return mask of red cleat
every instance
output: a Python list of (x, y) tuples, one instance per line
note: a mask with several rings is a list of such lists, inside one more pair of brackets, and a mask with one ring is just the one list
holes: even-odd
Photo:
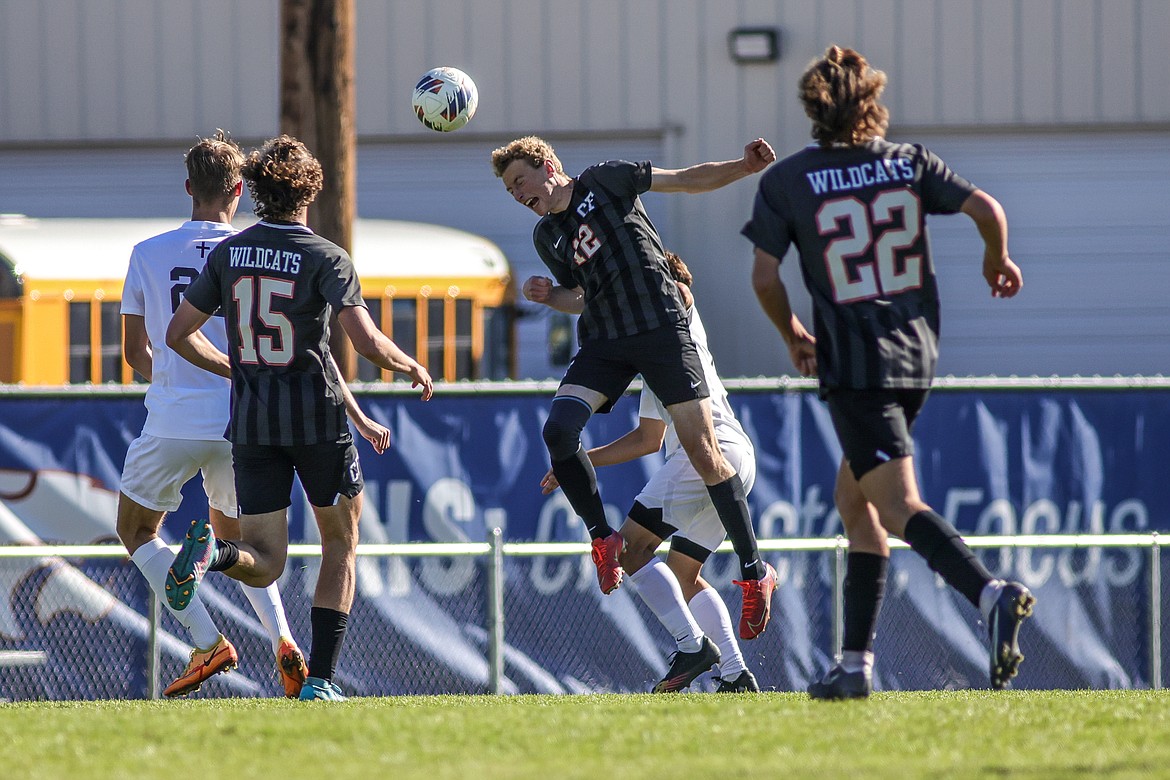
[(766, 575), (760, 580), (738, 580), (732, 582), (743, 589), (743, 603), (739, 628), (739, 634), (742, 639), (748, 640), (753, 639), (763, 633), (770, 619), (772, 593), (776, 586), (776, 572), (770, 564), (766, 564)]
[(604, 594), (608, 594), (615, 590), (621, 583), (623, 576), (623, 572), (619, 562), (619, 555), (624, 546), (624, 540), (616, 531), (606, 537), (592, 540), (592, 546), (591, 557), (598, 570), (598, 578), (600, 589)]

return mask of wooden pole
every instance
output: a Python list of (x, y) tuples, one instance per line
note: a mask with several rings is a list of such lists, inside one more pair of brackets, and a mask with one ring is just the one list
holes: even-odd
[[(355, 12), (353, 0), (281, 0), (280, 131), (296, 137), (307, 145), (321, 163), (326, 186), (310, 210), (309, 223), (315, 232), (351, 252), (353, 223), (356, 212), (356, 177), (355, 72)], [(332, 328), (331, 348), (345, 376), (352, 379), (356, 369), (355, 358), (335, 319)]]

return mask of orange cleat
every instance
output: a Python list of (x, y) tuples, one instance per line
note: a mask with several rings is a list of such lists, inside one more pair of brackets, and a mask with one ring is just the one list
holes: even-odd
[(239, 665), (237, 651), (230, 641), (221, 635), (217, 643), (207, 650), (196, 648), (191, 651), (189, 663), (183, 673), (163, 691), (166, 697), (186, 696), (199, 690), (204, 682), (216, 674), (234, 669)]
[(748, 640), (753, 639), (763, 633), (770, 619), (771, 603), (772, 594), (776, 586), (776, 573), (771, 564), (766, 564), (766, 573), (762, 579), (754, 580), (732, 581), (743, 589), (743, 603), (739, 628), (739, 634), (742, 639)]
[(623, 576), (623, 571), (619, 562), (619, 555), (624, 545), (624, 540), (617, 531), (604, 538), (593, 539), (591, 557), (597, 568), (599, 585), (602, 592), (608, 594), (615, 590), (621, 583)]
[(298, 699), (308, 673), (307, 665), (299, 648), (292, 639), (282, 637), (280, 643), (277, 654), (277, 670), (281, 679), (286, 697), (292, 699)]

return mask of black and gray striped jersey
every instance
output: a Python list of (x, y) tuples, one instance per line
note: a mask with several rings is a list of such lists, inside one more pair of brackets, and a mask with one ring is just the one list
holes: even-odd
[(929, 388), (937, 365), (940, 306), (925, 219), (927, 214), (955, 214), (975, 188), (924, 147), (875, 139), (861, 146), (808, 147), (776, 164), (761, 177), (751, 219), (741, 231), (757, 247), (781, 260), (792, 244), (798, 249), (803, 279), (811, 294), (819, 378), (822, 389)]
[(612, 161), (589, 167), (576, 178), (570, 203), (566, 211), (545, 215), (535, 227), (533, 240), (539, 255), (560, 285), (583, 290), (584, 309), (578, 322), (579, 341), (627, 337), (686, 320), (686, 309), (668, 270), (660, 238), (638, 197), (651, 186), (651, 162)]
[(351, 441), (339, 377), (329, 354), (329, 322), (333, 311), (349, 306), (364, 306), (357, 274), (346, 251), (301, 225), (261, 222), (221, 242), (209, 255), (203, 272), (186, 290), (186, 298), (202, 312), (224, 311), (231, 369), (231, 414), (225, 438), (236, 444), (288, 446)]

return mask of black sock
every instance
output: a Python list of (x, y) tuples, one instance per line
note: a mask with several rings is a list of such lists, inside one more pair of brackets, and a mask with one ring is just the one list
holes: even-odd
[(847, 651), (872, 651), (877, 618), (884, 595), (889, 558), (874, 553), (850, 552), (847, 556), (846, 576), (843, 585), (844, 627), (842, 650)]
[(208, 568), (209, 571), (225, 571), (233, 566), (238, 562), (239, 556), (239, 549), (234, 541), (217, 538), (215, 540), (215, 550), (212, 555)]
[(347, 627), (348, 614), (331, 609), (313, 606), (311, 610), (312, 643), (308, 671), (308, 675), (328, 681), (333, 679)]
[(588, 529), (591, 539), (606, 538), (614, 532), (606, 520), (604, 508), (597, 486), (596, 472), (583, 447), (579, 448), (575, 454), (566, 459), (552, 462), (552, 471), (574, 510), (584, 521)]
[(749, 510), (746, 501), (746, 492), (737, 473), (724, 482), (706, 486), (717, 513), (730, 539), (740, 562), (741, 577), (746, 580), (762, 579), (767, 571), (760, 557)]
[(925, 559), (931, 569), (938, 573), (948, 584), (956, 589), (978, 608), (980, 594), (985, 585), (994, 578), (960, 537), (959, 533), (949, 522), (932, 510), (924, 510), (911, 517), (906, 524), (904, 538), (911, 548)]

